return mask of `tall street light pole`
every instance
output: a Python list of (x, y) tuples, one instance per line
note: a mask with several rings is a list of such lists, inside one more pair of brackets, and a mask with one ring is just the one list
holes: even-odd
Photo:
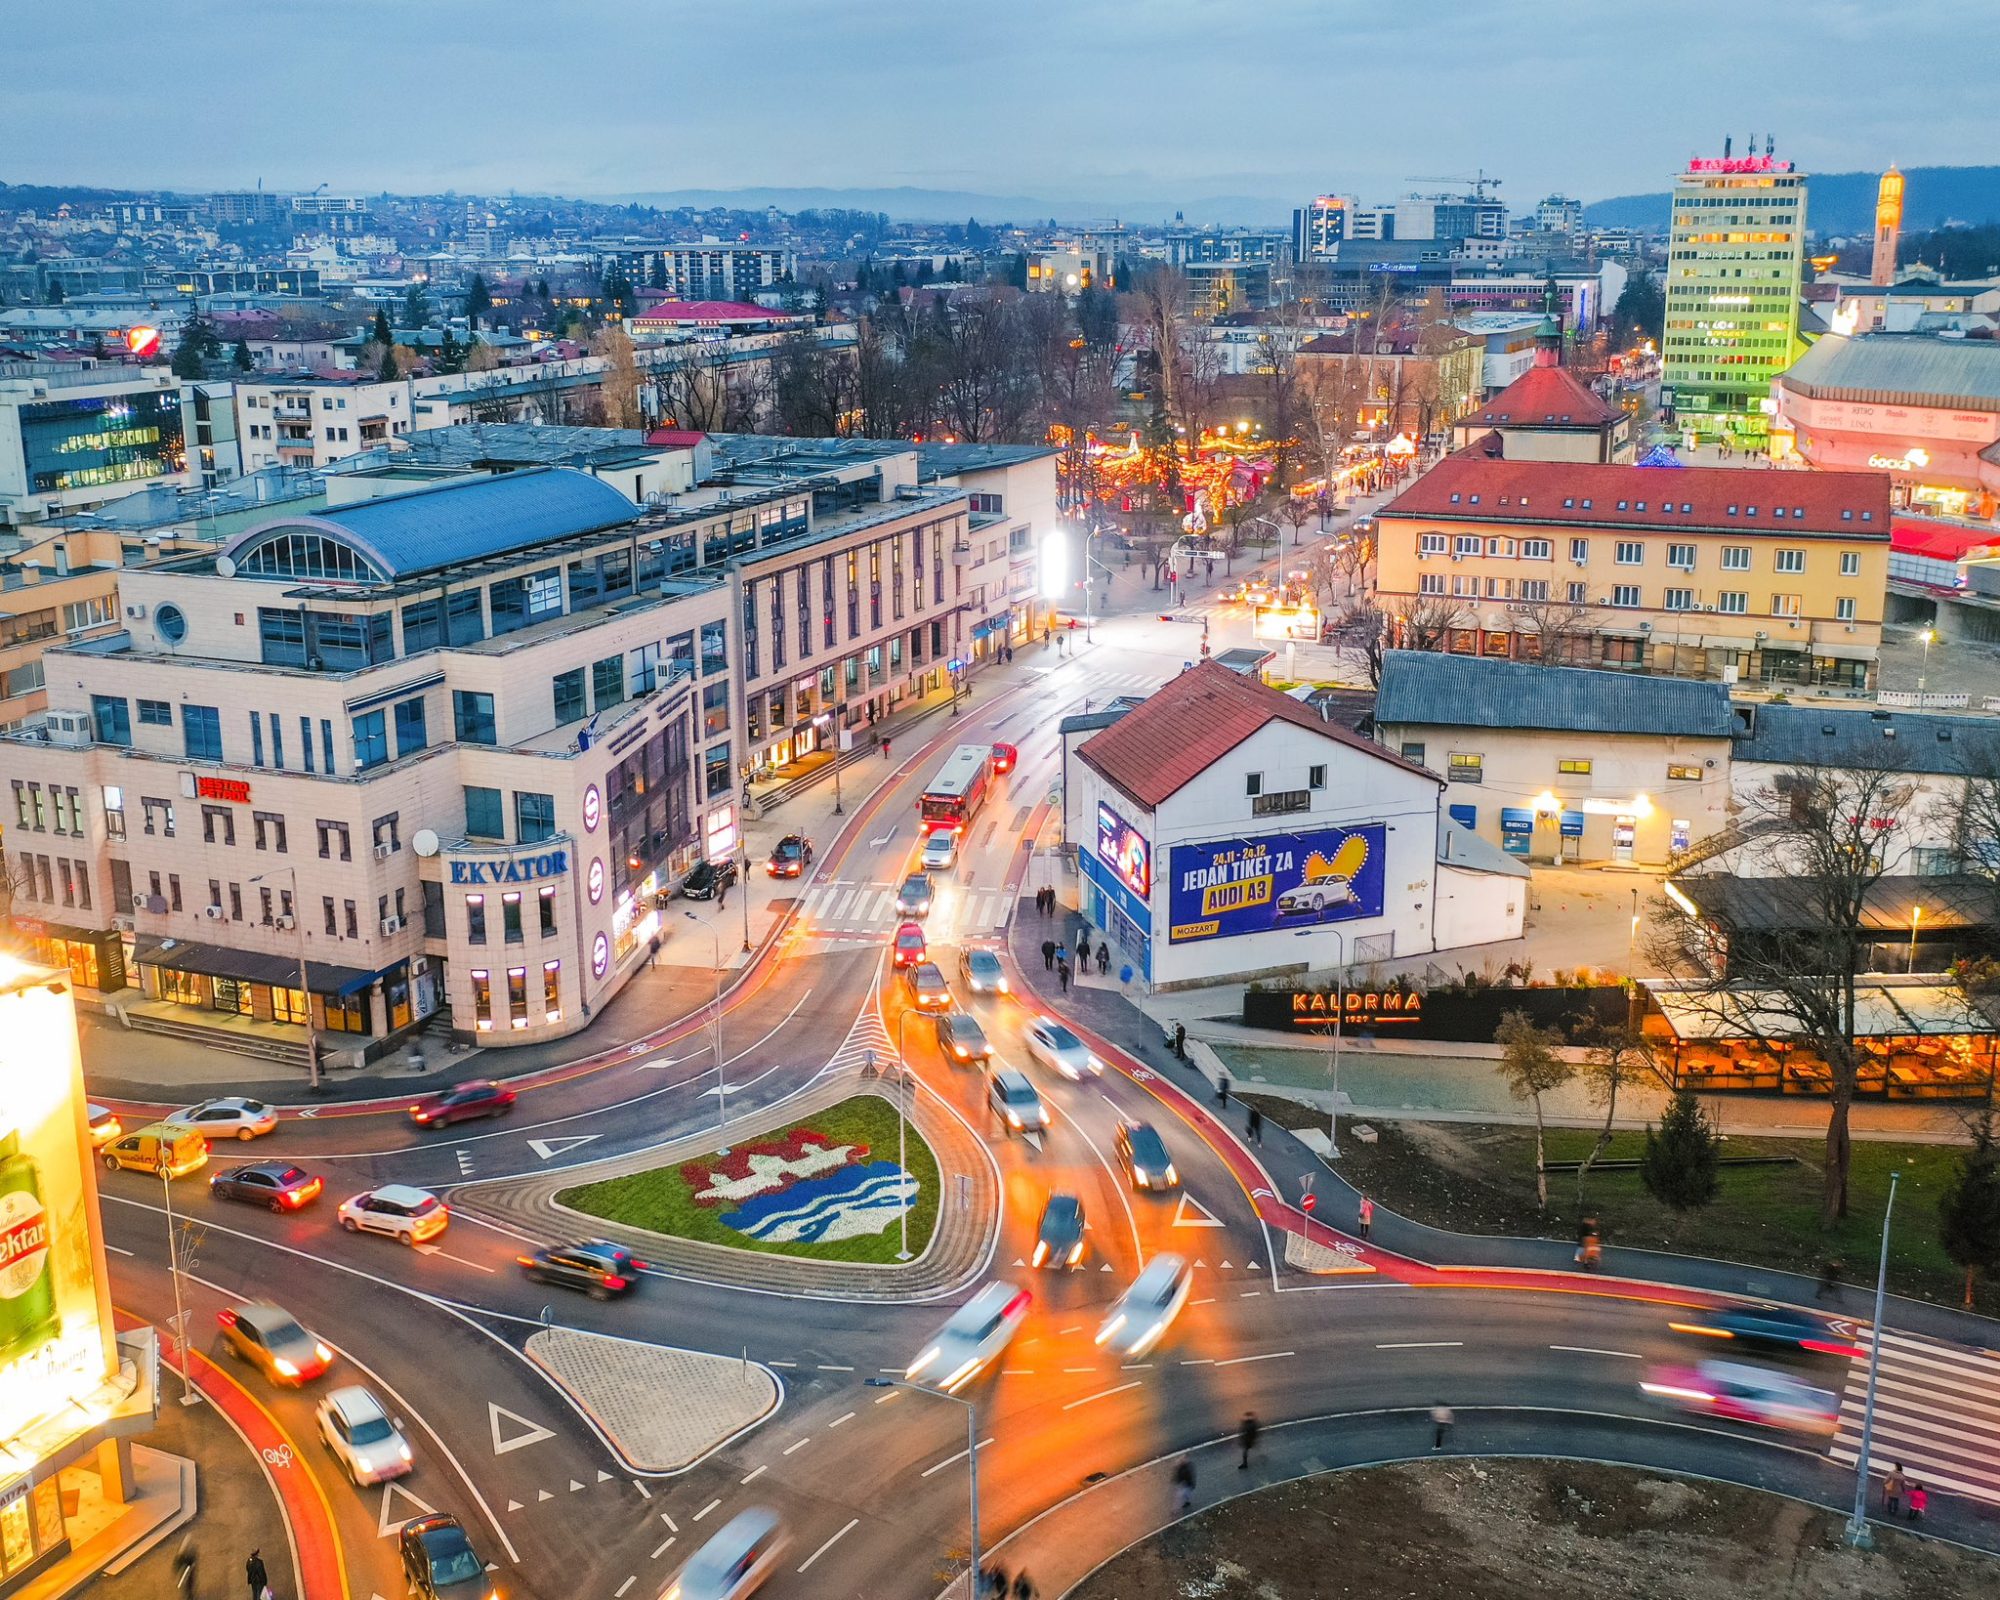
[(1344, 1017), (1345, 946), (1344, 929), (1327, 930), (1339, 941), (1339, 964), (1336, 970), (1336, 1007), (1332, 1037), (1331, 1066), (1332, 1090), (1329, 1125), (1329, 1159), (1339, 1159), (1338, 1138), (1339, 1068)]
[(899, 1192), (901, 1200), (899, 1220), (901, 1235), (898, 1260), (910, 1260), (908, 1245), (908, 1220), (910, 1200), (910, 1181), (907, 1163), (907, 1101), (912, 1073), (907, 1060), (904, 1030), (913, 1008), (907, 1007), (899, 1014), (897, 1029), (897, 1057), (899, 1070), (896, 1101), (899, 1117)]
[[(726, 1083), (722, 1041), (722, 1008), (720, 1002), (720, 984), (721, 970), (719, 935), (713, 925), (698, 918), (690, 911), (683, 914), (710, 935), (712, 943), (714, 990), (710, 1022), (711, 1050), (716, 1070), (719, 1117), (718, 1132), (725, 1135), (728, 1120)], [(719, 1153), (728, 1154), (726, 1144)]]
[(1886, 1270), (1893, 1206), (1901, 1172), (1892, 1170), (1889, 1193), (1885, 1208), (1870, 1343), (1867, 1384), (1856, 1473), (1855, 1495), (1852, 1514), (1845, 1531), (1849, 1544), (1860, 1549), (1871, 1549), (1873, 1542), (1867, 1519), (1870, 1467), (1886, 1294)]
[[(312, 1020), (310, 991), (308, 985), (308, 959), (305, 926), (303, 922), (295, 867), (288, 865), (280, 869), (290, 879), (292, 906), (291, 918), (298, 937), (297, 964), (303, 1023), (305, 1028), (309, 1078), (309, 1092), (318, 1093), (321, 1084), (316, 1031)], [(273, 873), (265, 873), (250, 877), (251, 884), (260, 884)]]
[(1925, 692), (1927, 681), (1927, 668), (1929, 648), (1935, 637), (1935, 628), (1925, 628), (1920, 635), (1922, 650), (1918, 691), (1920, 696)]
[(181, 1404), (189, 1407), (199, 1402), (192, 1388), (188, 1356), (190, 1330), (184, 1305), (179, 1243), (179, 1229), (173, 1208), (171, 1193), (172, 1175), (164, 1156), (158, 1169), (162, 1184), (169, 1249), (169, 1265), (176, 1310), (175, 1319), (182, 1391)]
[(904, 1380), (891, 1377), (871, 1377), (864, 1380), (866, 1386), (909, 1390), (952, 1402), (964, 1408), (966, 1415), (970, 1488), (970, 1557), (967, 1592), (968, 1600), (978, 1600), (981, 1577), (981, 1556), (977, 1425), (975, 1408), (971, 1400)]

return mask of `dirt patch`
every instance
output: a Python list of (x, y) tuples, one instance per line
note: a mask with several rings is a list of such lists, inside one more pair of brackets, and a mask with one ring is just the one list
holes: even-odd
[(1558, 1462), (1450, 1462), (1344, 1472), (1275, 1487), (1186, 1519), (1115, 1559), (1073, 1592), (1078, 1600), (1227, 1600), (1524, 1600), (1556, 1594), (1637, 1595), (1656, 1600), (1896, 1600), (1957, 1600), (1992, 1595), (2000, 1581), (2000, 1561), (1891, 1530), (1880, 1531), (1877, 1550), (1864, 1554), (1845, 1547), (1840, 1516), (1770, 1495), (1625, 1469)]

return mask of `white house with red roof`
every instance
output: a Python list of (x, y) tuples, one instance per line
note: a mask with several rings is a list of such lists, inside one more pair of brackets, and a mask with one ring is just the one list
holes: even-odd
[(634, 340), (684, 337), (688, 334), (778, 332), (811, 325), (811, 316), (743, 302), (710, 300), (665, 300), (654, 304), (631, 318), (627, 325)]
[(1561, 333), (1554, 320), (1545, 318), (1537, 333), (1534, 364), (1499, 393), (1455, 422), (1454, 449), (1485, 440), (1485, 452), (1500, 459), (1625, 464), (1634, 458), (1630, 416), (1611, 405), (1561, 365)]
[(1189, 668), (1132, 710), (1065, 723), (1065, 827), (1080, 864), (1082, 913), (1153, 988), (1170, 988), (1395, 960), (1452, 946), (1516, 938), (1522, 932), (1527, 870), (1440, 818), (1442, 778), (1320, 716), (1315, 709), (1212, 661)]

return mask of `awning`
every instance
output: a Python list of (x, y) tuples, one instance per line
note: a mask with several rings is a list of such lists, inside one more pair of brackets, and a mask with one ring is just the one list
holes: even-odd
[[(296, 958), (213, 945), (141, 935), (135, 940), (134, 963), (285, 988), (296, 988), (299, 970)], [(307, 979), (311, 992), (341, 997), (369, 987), (379, 975), (372, 971), (307, 961)]]
[[(1640, 980), (1678, 1039), (1789, 1039), (1801, 1034), (1799, 1023), (1780, 995), (1754, 989), (1712, 989), (1660, 980)], [(1855, 1037), (1942, 1036), (1991, 1033), (1991, 1023), (1956, 986), (1876, 980), (1856, 982)]]
[(1500, 814), (1501, 829), (1507, 832), (1532, 832), (1534, 825), (1534, 812), (1530, 809), (1502, 807)]
[(1600, 626), (1593, 630), (1599, 637), (1639, 640), (1652, 638), (1652, 629), (1624, 628), (1609, 626)]
[(1850, 644), (1820, 642), (1811, 647), (1815, 655), (1836, 659), (1862, 661), (1875, 661), (1879, 653), (1875, 647)]
[(971, 637), (976, 640), (984, 638), (1000, 627), (1004, 626), (1004, 622), (999, 619), (990, 619), (975, 625), (971, 630)]

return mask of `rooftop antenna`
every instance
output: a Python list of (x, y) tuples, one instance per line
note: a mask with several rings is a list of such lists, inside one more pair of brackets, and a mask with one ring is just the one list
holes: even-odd
[(1725, 136), (1723, 158), (1726, 160), (1730, 159), (1733, 146), (1733, 140), (1732, 136)]

